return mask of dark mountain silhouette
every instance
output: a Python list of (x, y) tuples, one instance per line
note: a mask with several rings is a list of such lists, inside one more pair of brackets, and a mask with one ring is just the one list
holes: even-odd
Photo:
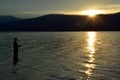
[(11, 16), (0, 16), (0, 24), (11, 22), (21, 20), (21, 19)]
[(87, 16), (71, 15), (54, 14), (51, 14), (40, 17), (28, 19), (17, 21), (12, 22), (4, 24), (1, 25), (0, 30), (3, 31), (120, 31), (120, 13), (115, 13), (117, 14), (108, 14), (104, 15), (102, 14), (95, 16), (97, 17), (92, 18)]

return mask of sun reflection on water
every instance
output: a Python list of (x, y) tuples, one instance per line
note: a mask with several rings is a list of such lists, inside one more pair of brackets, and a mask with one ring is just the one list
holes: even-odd
[(88, 32), (88, 37), (87, 42), (88, 40), (88, 46), (87, 47), (89, 52), (88, 57), (90, 58), (86, 61), (89, 63), (85, 64), (85, 65), (87, 68), (85, 72), (87, 76), (87, 80), (89, 80), (92, 75), (93, 70), (95, 67), (94, 60), (95, 60), (94, 56), (95, 50), (95, 44), (96, 36), (96, 32)]
[(88, 49), (90, 53), (90, 54), (94, 54), (95, 52), (95, 44), (96, 32), (88, 32)]

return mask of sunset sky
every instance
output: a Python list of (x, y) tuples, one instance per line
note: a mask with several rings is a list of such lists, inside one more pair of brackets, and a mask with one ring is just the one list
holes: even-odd
[(81, 15), (82, 11), (88, 10), (92, 9), (99, 10), (104, 14), (109, 13), (115, 13), (120, 11), (120, 0), (0, 0), (0, 15), (11, 15), (19, 17), (32, 17), (48, 14), (74, 14)]

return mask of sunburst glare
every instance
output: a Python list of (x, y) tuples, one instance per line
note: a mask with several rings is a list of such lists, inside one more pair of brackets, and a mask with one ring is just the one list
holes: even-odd
[(88, 10), (82, 11), (83, 16), (84, 15), (88, 15), (90, 17), (94, 17), (98, 14), (101, 14), (103, 12), (100, 10), (90, 9), (92, 10)]

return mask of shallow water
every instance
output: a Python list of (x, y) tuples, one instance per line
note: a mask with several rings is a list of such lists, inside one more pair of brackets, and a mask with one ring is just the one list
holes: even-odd
[[(120, 76), (120, 32), (1, 32), (0, 35), (0, 80), (119, 80)], [(18, 43), (22, 45), (22, 46), (19, 50), (19, 61), (16, 67), (12, 67), (13, 46), (13, 41), (14, 37), (18, 37)]]

